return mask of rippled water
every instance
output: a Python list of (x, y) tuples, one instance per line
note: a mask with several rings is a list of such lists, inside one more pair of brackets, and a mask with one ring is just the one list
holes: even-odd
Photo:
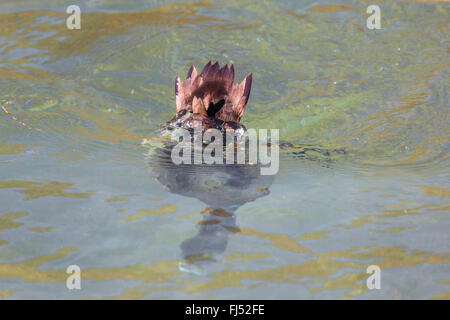
[[(73, 1), (29, 1), (1, 1), (0, 6), (0, 98), (8, 113), (0, 109), (0, 298), (203, 298), (275, 298), (288, 299), (309, 298), (404, 299), (450, 298), (449, 147), (449, 3), (434, 1), (385, 1), (380, 3), (382, 30), (368, 30), (366, 25), (368, 1), (255, 1), (208, 1), (179, 3), (158, 1), (78, 1), (82, 11), (81, 30), (67, 30), (65, 9)], [(158, 140), (155, 128), (174, 115), (173, 81), (177, 74), (184, 76), (191, 63), (200, 68), (210, 59), (235, 64), (238, 80), (253, 71), (253, 89), (242, 122), (249, 128), (279, 128), (282, 143), (280, 171), (275, 177), (263, 178), (247, 168), (172, 168), (141, 144), (143, 139)], [(82, 290), (67, 290), (68, 265), (79, 265), (82, 271)], [(366, 268), (373, 263), (381, 268), (381, 290), (368, 290)]]

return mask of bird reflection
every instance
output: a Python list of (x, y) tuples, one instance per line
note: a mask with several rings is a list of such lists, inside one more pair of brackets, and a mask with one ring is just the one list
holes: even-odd
[(229, 236), (240, 231), (236, 223), (236, 210), (244, 204), (269, 194), (269, 188), (274, 180), (274, 176), (260, 175), (260, 164), (254, 165), (245, 164), (241, 165), (233, 164), (229, 165), (185, 164), (175, 165), (171, 159), (171, 147), (154, 148), (149, 157), (151, 164), (151, 170), (157, 181), (169, 192), (198, 199), (208, 206), (202, 211), (202, 220), (196, 224), (198, 231), (196, 235), (183, 241), (180, 245), (184, 261), (179, 266), (181, 271), (193, 273), (202, 274), (207, 264), (216, 261), (215, 256), (222, 253), (226, 250)]

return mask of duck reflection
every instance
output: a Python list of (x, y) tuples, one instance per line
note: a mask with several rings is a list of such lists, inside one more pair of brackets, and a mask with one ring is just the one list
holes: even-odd
[(174, 164), (171, 159), (171, 147), (155, 148), (149, 156), (151, 163), (151, 170), (156, 179), (169, 192), (199, 199), (208, 206), (201, 212), (203, 217), (201, 221), (197, 223), (198, 233), (194, 236), (182, 242), (180, 246), (184, 262), (180, 263), (180, 270), (185, 272), (202, 273), (206, 264), (216, 261), (215, 256), (222, 253), (226, 250), (229, 236), (240, 231), (236, 223), (236, 217), (235, 213), (238, 208), (246, 203), (265, 196), (269, 194), (269, 188), (274, 180), (274, 176), (262, 175), (260, 165), (239, 165), (235, 164), (229, 165), (210, 165), (204, 164), (200, 165)]

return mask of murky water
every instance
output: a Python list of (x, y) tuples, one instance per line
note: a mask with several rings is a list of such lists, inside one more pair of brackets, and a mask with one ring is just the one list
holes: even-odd
[[(450, 298), (449, 147), (449, 112), (448, 95), (450, 3), (436, 2), (381, 1), (382, 30), (368, 30), (366, 25), (368, 1), (263, 1), (206, 1), (186, 3), (155, 1), (78, 1), (82, 11), (81, 30), (66, 30), (66, 9), (73, 1), (1, 1), (0, 6), (0, 99), (11, 115), (0, 109), (0, 298), (137, 298), (178, 299), (272, 298), (291, 299), (308, 298), (405, 299)], [(176, 168), (163, 165), (162, 157), (148, 156), (149, 149), (141, 145), (142, 139), (158, 139), (154, 129), (174, 115), (173, 81), (177, 74), (184, 76), (191, 63), (200, 68), (211, 59), (235, 64), (238, 80), (251, 71), (254, 77), (251, 97), (242, 121), (249, 128), (279, 128), (283, 146), (279, 174), (266, 179), (245, 168)], [(67, 290), (68, 265), (79, 265), (82, 271), (82, 290)], [(374, 264), (381, 268), (381, 290), (367, 290), (367, 266)], [(328, 155), (312, 149), (331, 150)]]

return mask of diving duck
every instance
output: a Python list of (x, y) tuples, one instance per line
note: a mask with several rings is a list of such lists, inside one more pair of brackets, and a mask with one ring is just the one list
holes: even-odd
[(247, 130), (240, 122), (246, 105), (250, 95), (252, 80), (252, 73), (248, 74), (240, 84), (234, 84), (234, 65), (229, 66), (227, 65), (221, 67), (217, 61), (213, 65), (210, 60), (204, 67), (200, 75), (193, 64), (189, 70), (185, 82), (182, 81), (179, 76), (175, 78), (176, 116), (166, 123), (170, 127), (181, 127), (187, 129), (193, 129), (194, 121), (202, 121), (203, 131), (213, 128), (223, 131), (228, 130), (233, 130), (239, 133), (243, 133)]

